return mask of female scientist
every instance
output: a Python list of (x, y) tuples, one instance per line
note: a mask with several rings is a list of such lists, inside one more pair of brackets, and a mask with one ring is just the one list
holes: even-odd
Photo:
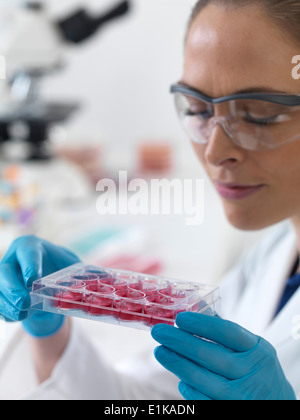
[(300, 0), (200, 0), (194, 9), (187, 33), (184, 70), (181, 82), (172, 87), (180, 120), (193, 143), (195, 151), (221, 197), (228, 220), (236, 228), (247, 231), (274, 227), (263, 242), (244, 259), (227, 275), (222, 284), (223, 318), (189, 313), (181, 313), (177, 319), (178, 328), (162, 325), (153, 328), (152, 336), (160, 345), (155, 351), (155, 357), (165, 369), (153, 371), (135, 381), (118, 374), (105, 364), (89, 342), (71, 322), (59, 316), (35, 312), (34, 316), (27, 311), (30, 305), (29, 291), (33, 281), (78, 261), (77, 257), (66, 250), (34, 237), (23, 237), (14, 242), (1, 262), (0, 271), (1, 282), (0, 313), (8, 320), (22, 321), (25, 329), (29, 333), (35, 366), (41, 386), (35, 392), (35, 398), (148, 399), (179, 398), (205, 400), (247, 399), (252, 400), (292, 400), (300, 397), (300, 346), (299, 333), (294, 335), (300, 313), (300, 272), (299, 267), (300, 229), (300, 82), (292, 77), (293, 59), (300, 52)]

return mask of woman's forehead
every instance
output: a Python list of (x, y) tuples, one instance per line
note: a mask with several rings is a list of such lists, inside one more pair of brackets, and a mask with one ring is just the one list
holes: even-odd
[(292, 68), (291, 61), (297, 50), (297, 46), (293, 47), (290, 43), (286, 42), (282, 32), (259, 8), (241, 8), (226, 12), (223, 8), (211, 5), (204, 9), (193, 22), (188, 35), (186, 45), (184, 72), (183, 79), (187, 84), (199, 89), (206, 87), (208, 96), (216, 97), (229, 94), (237, 90), (242, 90), (247, 86), (267, 86), (283, 91), (294, 93), (299, 89), (291, 75)]

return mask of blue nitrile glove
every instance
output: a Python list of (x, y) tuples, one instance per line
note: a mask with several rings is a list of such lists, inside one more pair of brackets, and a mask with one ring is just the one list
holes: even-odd
[(183, 397), (188, 400), (296, 400), (295, 393), (286, 378), (276, 354), (275, 350), (267, 341), (249, 332), (238, 325), (220, 318), (199, 314), (186, 312), (179, 314), (176, 320), (178, 328), (160, 324), (154, 327), (152, 331), (152, 337), (162, 345), (155, 350), (155, 356), (160, 363), (180, 379), (179, 389)]
[(31, 336), (42, 338), (48, 337), (58, 332), (64, 323), (64, 317), (59, 315), (30, 310), (31, 303), (30, 292), (33, 282), (38, 279), (51, 274), (62, 269), (79, 262), (79, 259), (72, 253), (64, 248), (56, 246), (44, 240), (31, 236), (24, 236), (14, 241), (0, 263), (0, 314), (7, 322), (22, 321), (24, 328)]

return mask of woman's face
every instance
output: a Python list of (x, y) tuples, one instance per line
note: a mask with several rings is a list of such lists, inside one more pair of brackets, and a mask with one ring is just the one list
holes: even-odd
[[(292, 78), (292, 58), (300, 52), (296, 45), (287, 41), (287, 36), (269, 20), (259, 7), (252, 6), (228, 11), (219, 6), (210, 5), (201, 12), (193, 23), (187, 39), (183, 83), (212, 97), (221, 97), (233, 94), (239, 91), (275, 91), (283, 93), (300, 94), (300, 83)], [(193, 144), (195, 151), (221, 196), (227, 217), (232, 225), (241, 230), (256, 230), (265, 228), (286, 219), (300, 217), (300, 140), (277, 149), (265, 151), (249, 151), (236, 146), (218, 123), (212, 132), (208, 145)], [(242, 187), (238, 190), (232, 189), (232, 185)], [(255, 188), (245, 190), (246, 186)]]

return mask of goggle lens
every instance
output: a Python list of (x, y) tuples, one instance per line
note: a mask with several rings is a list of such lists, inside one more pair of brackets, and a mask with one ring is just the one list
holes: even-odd
[[(175, 94), (175, 101), (178, 114), (184, 128), (191, 140), (199, 144), (207, 144), (216, 125), (220, 124), (228, 136), (239, 146), (248, 150), (264, 150), (276, 148), (300, 138), (300, 129), (299, 125), (300, 117), (300, 106), (291, 107), (261, 100), (245, 99), (230, 100), (221, 104), (216, 105), (206, 102), (194, 97), (179, 92)], [(217, 106), (220, 111), (221, 117), (216, 115)]]

